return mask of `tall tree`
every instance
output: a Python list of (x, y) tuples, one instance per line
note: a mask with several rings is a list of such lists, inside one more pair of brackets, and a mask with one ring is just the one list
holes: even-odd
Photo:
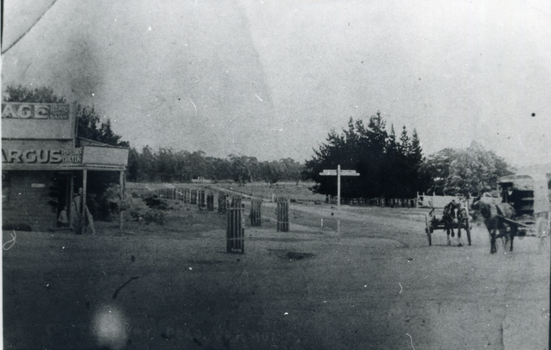
[(129, 143), (122, 140), (122, 136), (116, 134), (112, 131), (110, 119), (106, 119), (105, 123), (101, 122), (100, 116), (93, 107), (83, 106), (78, 103), (76, 110), (78, 124), (77, 129), (78, 137), (85, 138), (115, 146), (129, 147)]
[(339, 164), (343, 168), (357, 170), (360, 174), (360, 178), (342, 178), (341, 190), (343, 197), (375, 197), (379, 196), (408, 197), (414, 195), (418, 185), (417, 181), (410, 181), (411, 176), (416, 179), (421, 161), (417, 155), (421, 154), (420, 144), (417, 139), (416, 149), (414, 158), (413, 145), (404, 126), (400, 141), (397, 141), (393, 125), (389, 134), (386, 130), (386, 124), (379, 112), (371, 117), (366, 127), (362, 120), (349, 119), (348, 126), (340, 135), (333, 130), (329, 132), (326, 142), (320, 146), (318, 150), (314, 150), (315, 156), (305, 163), (305, 175), (317, 183), (313, 190), (323, 194), (336, 194), (336, 182), (334, 178), (320, 176), (319, 173), (324, 169), (336, 169)]

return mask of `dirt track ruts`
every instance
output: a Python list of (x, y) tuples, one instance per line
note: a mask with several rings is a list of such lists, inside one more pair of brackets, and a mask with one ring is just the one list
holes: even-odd
[[(291, 232), (276, 232), (273, 220), (258, 228), (246, 227), (246, 255), (225, 254), (224, 228), (192, 234), (173, 232), (140, 233), (110, 229), (95, 236), (58, 233), (17, 232), (17, 242), (3, 254), (4, 322), (5, 348), (33, 348), (94, 349), (99, 343), (90, 325), (95, 313), (107, 305), (120, 311), (124, 317), (125, 343), (110, 343), (112, 348), (139, 349), (276, 349), (547, 349), (549, 289), (549, 251), (540, 252), (536, 238), (517, 239), (514, 253), (490, 255), (487, 233), (475, 225), (473, 231), (473, 246), (446, 246), (445, 232), (435, 232), (432, 248), (428, 246), (420, 210), (342, 207), (340, 235), (332, 228), (334, 217), (330, 206), (292, 205)], [(119, 292), (116, 301), (111, 298), (117, 288), (134, 275), (139, 277)], [(328, 227), (319, 227), (320, 217), (325, 217)], [(268, 218), (272, 207), (266, 203), (264, 209)]]

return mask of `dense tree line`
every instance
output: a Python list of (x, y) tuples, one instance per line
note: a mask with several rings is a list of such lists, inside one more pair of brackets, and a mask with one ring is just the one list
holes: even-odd
[(315, 181), (314, 192), (333, 195), (337, 194), (337, 182), (335, 177), (318, 175), (325, 169), (336, 169), (339, 164), (342, 169), (353, 169), (360, 173), (360, 177), (341, 177), (341, 196), (346, 197), (363, 197), (367, 198), (378, 197), (414, 197), (423, 186), (423, 182), (419, 171), (423, 158), (420, 142), (415, 129), (410, 138), (405, 125), (398, 139), (392, 126), (389, 133), (386, 129), (386, 124), (379, 112), (370, 118), (367, 127), (361, 119), (356, 120), (350, 119), (348, 123), (348, 128), (339, 133), (332, 131), (328, 134), (326, 142), (320, 146), (319, 150), (314, 150), (315, 156), (305, 164), (305, 176)]
[(156, 153), (148, 145), (139, 152), (134, 148), (130, 149), (127, 177), (128, 181), (190, 182), (192, 179), (225, 180), (232, 180), (240, 184), (255, 181), (264, 181), (271, 184), (281, 181), (300, 181), (303, 165), (289, 158), (273, 161), (260, 161), (254, 157), (233, 154), (226, 158), (219, 158), (208, 156), (202, 151), (191, 152), (187, 151), (176, 151), (166, 148), (162, 148)]

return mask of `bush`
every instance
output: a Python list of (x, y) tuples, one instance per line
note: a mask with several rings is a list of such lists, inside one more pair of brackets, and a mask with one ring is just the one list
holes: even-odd
[(168, 203), (164, 200), (155, 195), (154, 195), (143, 198), (143, 199), (147, 206), (152, 209), (162, 210), (166, 210), (170, 209)]

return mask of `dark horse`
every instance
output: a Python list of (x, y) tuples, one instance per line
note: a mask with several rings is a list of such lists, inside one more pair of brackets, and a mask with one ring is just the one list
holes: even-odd
[[(503, 203), (495, 204), (492, 200), (478, 197), (473, 202), (471, 206), (472, 209), (480, 212), (481, 216), (483, 217), (484, 223), (490, 235), (491, 248), (490, 253), (492, 254), (497, 252), (496, 242), (496, 238), (504, 237), (510, 241), (510, 251), (513, 251), (513, 240), (518, 227), (506, 219), (512, 220), (515, 216), (515, 211), (512, 205), (508, 203)], [(509, 236), (507, 236), (507, 226), (509, 229)], [(495, 235), (499, 229), (499, 235)]]
[(458, 246), (462, 246), (461, 237), (461, 225), (463, 218), (464, 214), (460, 203), (456, 203), (454, 199), (444, 207), (442, 221), (444, 224), (447, 236), (448, 245), (451, 245), (450, 234), (453, 239), (454, 235), (454, 225), (457, 225), (458, 231)]

